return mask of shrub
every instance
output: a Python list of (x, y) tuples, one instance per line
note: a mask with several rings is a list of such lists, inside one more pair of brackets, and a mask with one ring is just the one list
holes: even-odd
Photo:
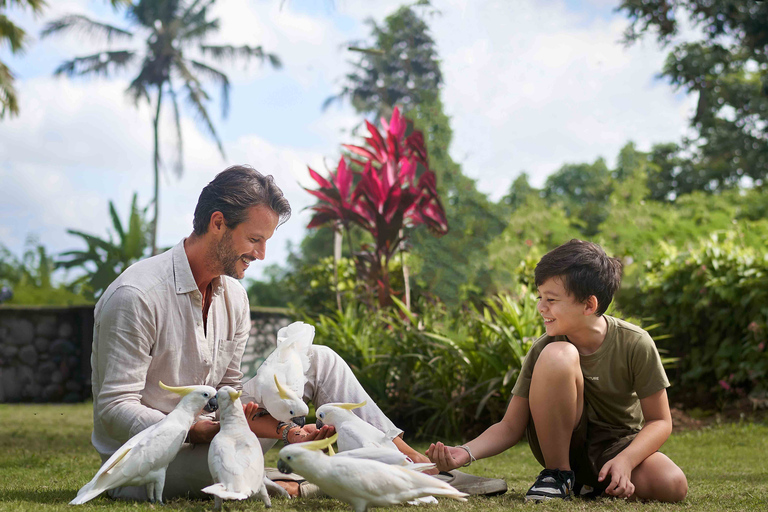
[(328, 345), (343, 357), (373, 399), (396, 424), (417, 437), (465, 438), (479, 433), (490, 424), (501, 419), (524, 357), (534, 339), (541, 335), (543, 329), (536, 308), (536, 297), (523, 286), (517, 296), (498, 295), (480, 307), (471, 307), (449, 312), (441, 302), (418, 301), (416, 312), (410, 312), (395, 297), (396, 309), (372, 311), (360, 305), (349, 304), (344, 311), (304, 320), (317, 325), (316, 343)]
[(676, 392), (697, 399), (702, 402), (717, 398), (721, 400), (749, 394), (764, 395), (768, 386), (768, 357), (766, 353), (768, 309), (768, 257), (764, 251), (744, 246), (739, 232), (714, 234), (691, 250), (682, 251), (664, 243), (656, 256), (646, 263), (645, 272), (633, 293), (622, 294), (622, 309), (660, 322), (669, 337), (658, 344), (680, 358), (673, 376), (681, 388)]

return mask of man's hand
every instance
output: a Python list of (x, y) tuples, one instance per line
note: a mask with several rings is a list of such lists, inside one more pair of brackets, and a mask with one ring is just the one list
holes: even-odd
[(628, 498), (632, 496), (635, 490), (635, 485), (630, 481), (632, 470), (631, 465), (619, 455), (605, 463), (598, 476), (598, 481), (602, 482), (609, 474), (611, 478), (611, 482), (605, 491), (607, 494), (621, 498)]
[(287, 437), (290, 444), (325, 439), (332, 436), (335, 432), (335, 428), (329, 425), (325, 425), (319, 429), (314, 425), (309, 424), (302, 427), (293, 427), (289, 432)]
[(460, 448), (447, 446), (440, 442), (431, 444), (426, 453), (431, 462), (435, 463), (438, 470), (443, 471), (449, 471), (458, 468), (470, 461), (470, 457), (466, 450)]
[(194, 444), (209, 443), (218, 432), (220, 427), (219, 422), (213, 421), (207, 419), (203, 419), (195, 423), (194, 423), (189, 431), (188, 436), (189, 442)]

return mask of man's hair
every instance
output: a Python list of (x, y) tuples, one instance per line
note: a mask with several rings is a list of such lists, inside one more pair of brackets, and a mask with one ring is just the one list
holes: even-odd
[(231, 229), (246, 220), (248, 208), (259, 205), (266, 205), (278, 215), (279, 219), (278, 226), (288, 220), (291, 214), (291, 210), (288, 200), (284, 197), (280, 188), (275, 184), (272, 175), (265, 176), (249, 166), (243, 165), (236, 165), (228, 168), (218, 174), (201, 192), (195, 210), (193, 224), (195, 234), (202, 235), (207, 232), (211, 217), (214, 212), (219, 211), (223, 214), (226, 226)]
[(579, 302), (585, 302), (590, 296), (594, 295), (598, 301), (596, 316), (601, 316), (607, 309), (620, 285), (622, 274), (622, 265), (619, 259), (607, 256), (603, 249), (597, 244), (591, 242), (574, 239), (549, 252), (541, 258), (534, 270), (535, 284), (538, 288), (549, 279), (557, 277), (561, 278), (566, 291)]

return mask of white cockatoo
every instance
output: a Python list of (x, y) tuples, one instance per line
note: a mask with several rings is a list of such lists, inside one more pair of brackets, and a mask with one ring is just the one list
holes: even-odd
[(400, 452), (392, 440), (400, 433), (396, 430), (385, 433), (355, 415), (352, 411), (365, 405), (367, 401), (358, 404), (346, 403), (327, 403), (316, 409), (317, 427), (320, 428), (324, 425), (334, 426), (338, 437), (338, 448), (340, 452), (362, 448), (370, 448), (375, 447), (386, 448)]
[(77, 505), (86, 503), (103, 492), (117, 487), (146, 485), (148, 500), (161, 503), (167, 466), (176, 456), (180, 450), (190, 428), (201, 410), (212, 412), (217, 408), (216, 390), (212, 387), (203, 385), (179, 387), (171, 387), (159, 382), (160, 388), (179, 394), (182, 398), (175, 408), (161, 421), (136, 434), (118, 449), (101, 467), (91, 481), (81, 488), (70, 504)]
[(210, 444), (208, 455), (208, 466), (215, 483), (201, 490), (215, 496), (215, 509), (220, 509), (224, 499), (244, 500), (257, 493), (267, 508), (272, 507), (267, 491), (264, 478), (264, 459), (261, 446), (257, 437), (251, 430), (246, 419), (240, 399), (241, 393), (229, 386), (224, 386), (217, 392), (220, 420), (220, 429)]
[(243, 390), (243, 398), (257, 403), (268, 411), (271, 416), (281, 421), (288, 422), (292, 421), (300, 426), (304, 426), (308, 408), (302, 398), (310, 364), (308, 351), (314, 339), (315, 330), (313, 326), (302, 322), (294, 322), (278, 331), (276, 348), (266, 359), (259, 368), (255, 377), (245, 384)]
[(392, 506), (429, 496), (440, 496), (465, 501), (467, 494), (458, 491), (447, 483), (427, 475), (398, 466), (390, 465), (373, 460), (334, 456), (327, 456), (320, 451), (336, 441), (337, 434), (327, 439), (289, 445), (279, 451), (278, 469), (285, 473), (295, 472), (316, 485), (328, 495), (350, 504), (356, 512), (363, 512), (370, 507)]

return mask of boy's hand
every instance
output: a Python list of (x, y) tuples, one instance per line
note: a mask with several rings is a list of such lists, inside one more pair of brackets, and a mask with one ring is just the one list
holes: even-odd
[(619, 456), (617, 456), (606, 463), (598, 474), (598, 481), (602, 482), (609, 474), (611, 478), (611, 482), (605, 491), (607, 494), (621, 498), (628, 498), (633, 495), (635, 488), (634, 484), (630, 481), (632, 470), (630, 464)]
[(431, 444), (426, 453), (431, 462), (435, 463), (438, 470), (443, 471), (449, 471), (457, 468), (469, 462), (469, 456), (466, 450), (459, 448), (447, 446), (440, 442)]

